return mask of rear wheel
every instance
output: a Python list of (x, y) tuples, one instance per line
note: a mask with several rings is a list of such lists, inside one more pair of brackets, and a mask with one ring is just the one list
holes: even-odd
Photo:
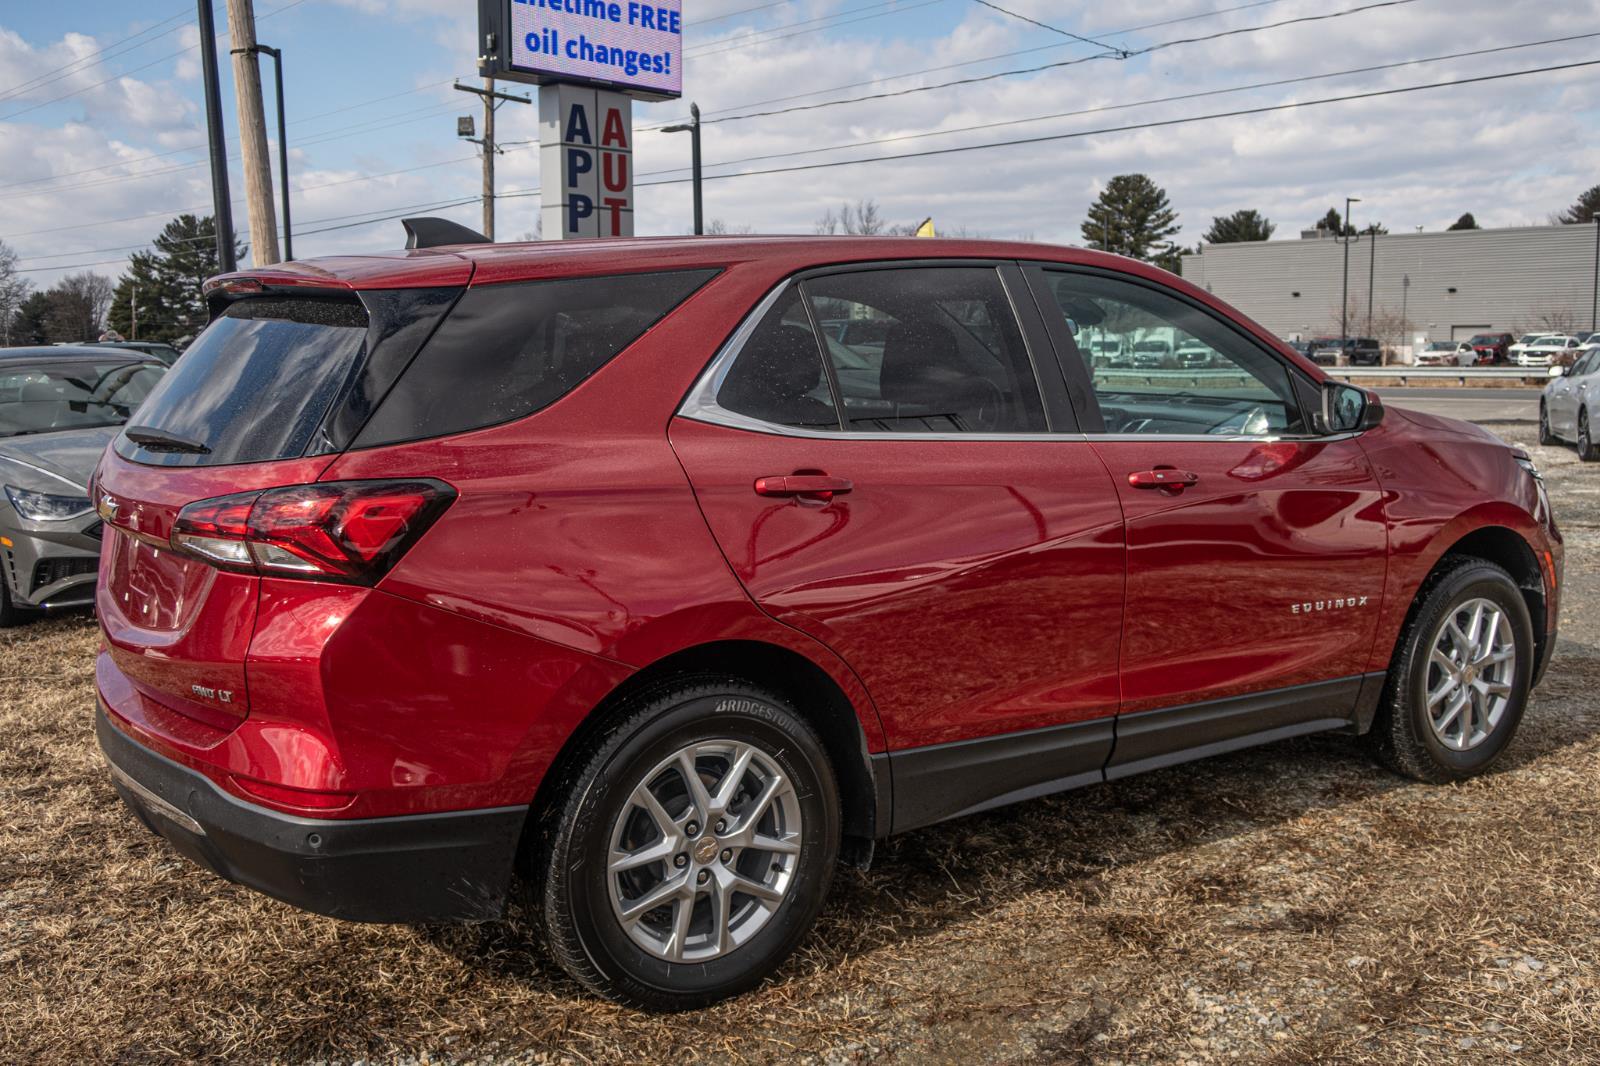
[(1546, 404), (1541, 400), (1539, 411), (1539, 444), (1544, 445), (1552, 445), (1557, 443), (1557, 439), (1551, 431)]
[(1591, 462), (1600, 459), (1600, 452), (1597, 452), (1592, 437), (1588, 413), (1586, 408), (1580, 410), (1578, 417), (1576, 448), (1579, 460), (1586, 462)]
[(1535, 656), (1531, 618), (1521, 592), (1503, 568), (1483, 560), (1465, 557), (1434, 572), (1419, 591), (1417, 605), (1403, 632), (1368, 742), (1378, 759), (1395, 771), (1422, 781), (1445, 782), (1466, 779), (1484, 771), (1502, 752), (1517, 729), (1527, 699)]
[(675, 683), (645, 694), (588, 748), (588, 754), (559, 785), (562, 798), (547, 816), (529, 874), (553, 953), (570, 974), (592, 990), (628, 1005), (655, 1010), (694, 1009), (749, 989), (778, 967), (810, 929), (826, 897), (837, 861), (840, 831), (836, 781), (821, 742), (811, 727), (778, 696), (733, 679), (699, 678)]

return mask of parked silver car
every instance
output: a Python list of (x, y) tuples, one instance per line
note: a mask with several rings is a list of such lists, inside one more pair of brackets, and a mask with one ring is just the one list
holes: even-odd
[(1540, 403), (1540, 443), (1546, 445), (1568, 440), (1575, 442), (1580, 460), (1588, 461), (1600, 460), (1590, 420), (1600, 416), (1600, 348), (1588, 348), (1569, 369), (1551, 367), (1552, 379), (1544, 388)]
[(0, 627), (15, 624), (41, 609), (92, 605), (100, 548), (100, 523), (88, 495), (87, 482), (106, 445), (167, 369), (159, 359), (138, 351), (78, 346), (0, 349)]

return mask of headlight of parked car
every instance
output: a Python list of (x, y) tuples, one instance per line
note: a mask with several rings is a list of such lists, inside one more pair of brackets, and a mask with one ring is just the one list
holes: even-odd
[(6, 485), (5, 491), (10, 503), (23, 518), (32, 521), (53, 521), (74, 518), (82, 515), (92, 510), (87, 496), (50, 494)]

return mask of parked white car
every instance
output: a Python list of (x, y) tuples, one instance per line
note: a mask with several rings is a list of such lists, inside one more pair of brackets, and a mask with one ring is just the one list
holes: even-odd
[(1508, 347), (1507, 356), (1507, 361), (1512, 364), (1516, 364), (1518, 354), (1546, 334), (1530, 333), (1521, 335), (1513, 344)]
[(1582, 344), (1576, 337), (1562, 334), (1552, 334), (1539, 337), (1531, 344), (1524, 347), (1515, 358), (1515, 364), (1520, 367), (1546, 367), (1554, 365), (1570, 365)]
[(1568, 371), (1556, 366), (1551, 369), (1552, 379), (1544, 388), (1540, 403), (1539, 423), (1540, 443), (1547, 445), (1562, 441), (1575, 442), (1580, 460), (1593, 461), (1600, 458), (1600, 451), (1596, 447), (1590, 420), (1600, 416), (1600, 346), (1587, 348)]
[(1475, 363), (1476, 355), (1469, 341), (1433, 341), (1415, 355), (1415, 365), (1420, 367), (1433, 366), (1467, 366)]

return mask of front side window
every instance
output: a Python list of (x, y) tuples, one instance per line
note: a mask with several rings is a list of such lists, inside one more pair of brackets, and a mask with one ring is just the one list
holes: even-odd
[[(1201, 309), (1157, 289), (1100, 275), (1047, 271), (1043, 273), (1057, 311), (1077, 326), (1076, 344), (1084, 360), (1108, 434), (1254, 436), (1305, 433), (1305, 424), (1286, 365)], [(1112, 367), (1087, 357), (1086, 346), (1109, 344), (1134, 352), (1168, 353), (1179, 342), (1189, 351), (1204, 350), (1204, 360), (1173, 358), (1136, 360), (1131, 368)]]
[(827, 355), (842, 407), (845, 428), (854, 432), (917, 433), (1032, 433), (1046, 431), (1042, 402), (1024, 342), (996, 268), (979, 266), (894, 268), (829, 275), (808, 280), (800, 286), (817, 321), (843, 323), (836, 342), (830, 332)]

